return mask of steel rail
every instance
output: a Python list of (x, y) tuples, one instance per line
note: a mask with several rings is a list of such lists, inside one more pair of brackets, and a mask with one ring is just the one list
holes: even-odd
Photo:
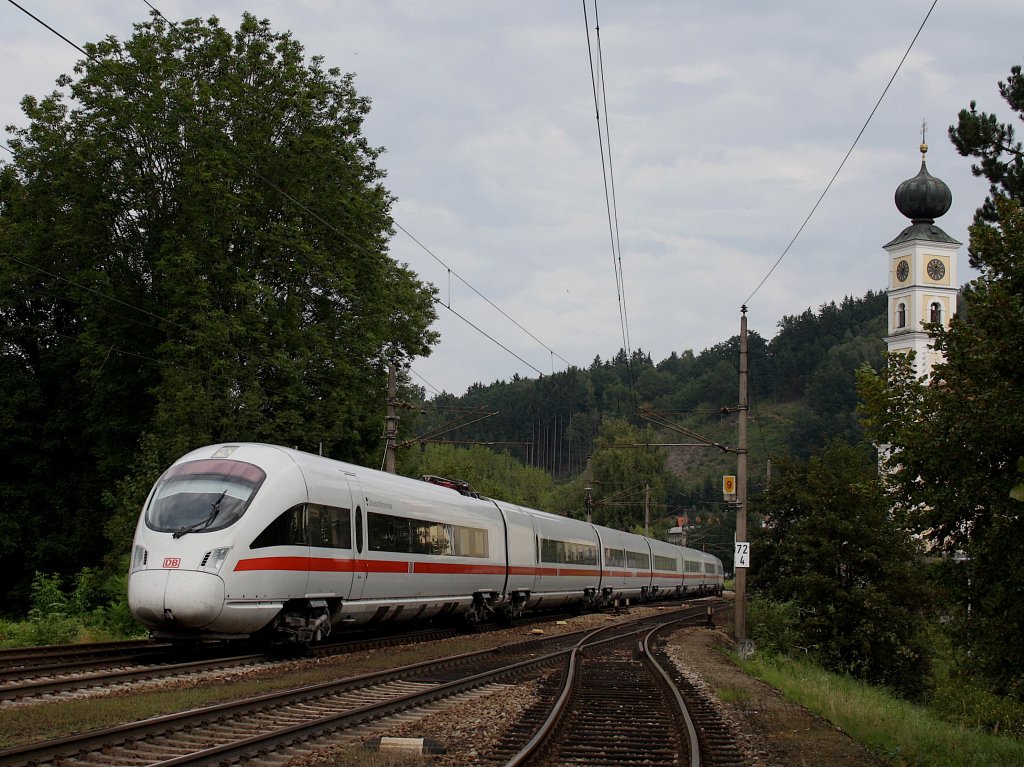
[[(581, 640), (571, 652), (568, 669), (562, 690), (545, 721), (526, 745), (506, 763), (504, 767), (521, 767), (538, 754), (554, 733), (567, 707), (576, 677), (580, 651), (613, 642), (619, 642), (633, 635), (643, 633), (648, 627), (641, 627), (632, 632), (596, 641), (587, 641), (589, 637)], [(705, 613), (702, 605), (696, 614), (683, 616), (660, 624), (651, 629), (648, 635), (652, 635), (671, 626), (689, 621)], [(616, 627), (605, 627), (594, 632), (595, 635)]]
[(650, 644), (652, 637), (663, 627), (657, 627), (647, 634), (640, 645), (640, 649), (643, 660), (648, 667), (662, 679), (673, 697), (686, 723), (690, 754), (690, 767), (701, 767), (701, 749), (696, 728), (687, 706), (678, 688), (668, 673), (654, 657)]

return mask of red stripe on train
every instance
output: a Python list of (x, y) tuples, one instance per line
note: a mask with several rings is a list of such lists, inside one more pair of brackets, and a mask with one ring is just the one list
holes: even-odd
[[(394, 560), (369, 560), (337, 559), (318, 557), (277, 556), (273, 557), (258, 557), (240, 560), (235, 567), (235, 571), (304, 571), (321, 572), (410, 573), (410, 563), (414, 573), (431, 574), (474, 574), (505, 575), (506, 569), (503, 565), (436, 562), (411, 562)], [(604, 571), (576, 568), (513, 566), (508, 568), (509, 575), (580, 577), (590, 577), (600, 575), (607, 577), (650, 579), (652, 573), (642, 572)], [(699, 575), (653, 574), (657, 577), (701, 578)]]

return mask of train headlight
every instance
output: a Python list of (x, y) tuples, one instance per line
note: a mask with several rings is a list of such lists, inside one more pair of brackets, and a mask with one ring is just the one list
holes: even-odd
[(230, 547), (223, 547), (211, 550), (205, 554), (199, 568), (202, 571), (218, 574), (230, 550)]
[(142, 545), (135, 545), (133, 549), (133, 553), (131, 565), (131, 570), (132, 572), (146, 568), (148, 559), (148, 551)]

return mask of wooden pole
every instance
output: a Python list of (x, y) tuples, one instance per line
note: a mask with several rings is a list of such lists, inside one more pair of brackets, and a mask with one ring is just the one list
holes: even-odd
[[(747, 542), (747, 426), (748, 404), (748, 359), (747, 336), (747, 306), (742, 306), (741, 311), (739, 380), (739, 413), (737, 460), (737, 505), (736, 542)], [(735, 579), (734, 631), (737, 642), (746, 639), (746, 567), (734, 567)]]

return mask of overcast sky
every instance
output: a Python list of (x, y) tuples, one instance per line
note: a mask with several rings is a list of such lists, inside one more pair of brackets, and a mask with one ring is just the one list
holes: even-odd
[[(385, 147), (386, 184), (397, 199), (393, 217), (462, 280), (400, 231), (391, 243), (391, 254), (438, 287), (443, 302), (524, 360), (525, 364), (444, 307), (438, 307), (441, 340), (431, 357), (414, 362), (414, 383), (459, 394), (473, 383), (539, 375), (613, 356), (624, 344), (609, 228), (582, 2), (449, 0), (334, 2), (327, 0), (153, 0), (168, 19), (215, 15), (233, 31), (245, 9), (294, 34), (309, 54), (356, 75), (356, 88), (374, 103), (363, 131), (372, 145)], [(700, 351), (738, 333), (741, 307), (791, 241), (842, 161), (932, 5), (932, 0), (674, 0), (603, 0), (598, 4), (629, 344), (659, 361), (674, 351)], [(937, 224), (962, 243), (960, 280), (974, 277), (966, 265), (967, 226), (988, 189), (950, 145), (945, 131), (971, 99), (1008, 122), (1012, 117), (996, 86), (1024, 59), (1024, 4), (1017, 0), (939, 0), (899, 74), (828, 195), (772, 276), (749, 300), (749, 327), (771, 338), (781, 317), (886, 286), (887, 260), (881, 247), (909, 224), (893, 206), (894, 189), (920, 169), (921, 120), (928, 120), (928, 169), (951, 187), (954, 207)], [(69, 73), (80, 54), (7, 2), (0, 9), (0, 125), (25, 123), (18, 104), (23, 94), (48, 94), (60, 73)], [(149, 11), (141, 0), (18, 0), (22, 5), (78, 44), (111, 35), (126, 39)], [(587, 1), (591, 48), (597, 51), (593, 0)], [(525, 333), (473, 291), (479, 292), (529, 332)]]

